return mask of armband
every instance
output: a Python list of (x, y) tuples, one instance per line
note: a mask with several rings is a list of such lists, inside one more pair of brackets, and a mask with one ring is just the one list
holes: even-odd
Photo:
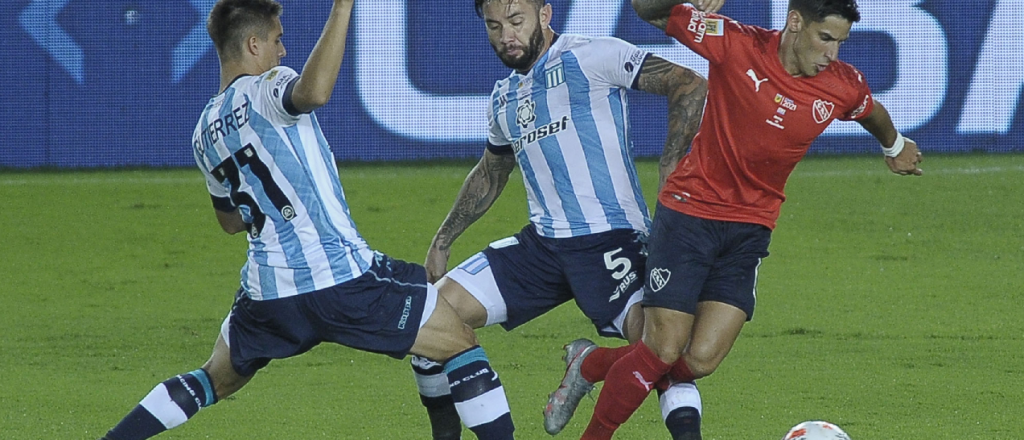
[(905, 144), (905, 138), (898, 132), (896, 139), (892, 146), (888, 148), (884, 146), (882, 148), (883, 154), (887, 157), (893, 158), (899, 155), (904, 148)]

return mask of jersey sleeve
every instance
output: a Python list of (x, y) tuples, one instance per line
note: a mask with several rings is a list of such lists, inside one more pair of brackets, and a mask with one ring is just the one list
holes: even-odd
[(639, 75), (640, 68), (650, 53), (630, 43), (614, 37), (593, 38), (590, 43), (573, 49), (582, 71), (593, 81), (599, 81), (611, 87), (634, 88), (635, 82)]
[(506, 135), (498, 118), (503, 115), (505, 110), (502, 104), (505, 100), (501, 95), (501, 90), (498, 84), (496, 83), (491, 95), (491, 101), (487, 108), (487, 117), (489, 129), (487, 143), (487, 148), (496, 154), (509, 154), (512, 150), (511, 146), (512, 142)]
[(261, 114), (273, 119), (273, 122), (283, 125), (292, 125), (298, 122), (301, 113), (296, 110), (291, 102), (291, 91), (300, 76), (292, 69), (285, 66), (277, 66), (261, 75), (253, 84), (254, 89), (252, 95), (254, 99), (253, 104)]
[(227, 212), (233, 212), (236, 208), (230, 197), (230, 188), (214, 177), (207, 159), (201, 151), (193, 149), (194, 158), (199, 169), (203, 175), (206, 183), (207, 189), (211, 197), (214, 208), (220, 211)]
[(856, 121), (866, 117), (872, 112), (874, 102), (871, 91), (863, 74), (856, 68), (850, 66), (851, 73), (848, 76), (851, 89), (851, 93), (850, 104), (844, 113), (837, 118), (844, 121)]
[(687, 4), (679, 4), (672, 9), (665, 31), (667, 35), (674, 38), (702, 57), (708, 60), (712, 64), (718, 64), (724, 62), (727, 58), (732, 40), (745, 37), (746, 31), (745, 26), (736, 21), (722, 15), (705, 13)]

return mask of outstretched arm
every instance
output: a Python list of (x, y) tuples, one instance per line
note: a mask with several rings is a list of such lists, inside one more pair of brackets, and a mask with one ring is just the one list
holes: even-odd
[(291, 94), (291, 101), (296, 110), (302, 113), (308, 113), (326, 104), (331, 96), (338, 76), (346, 45), (347, 34), (353, 6), (353, 0), (335, 0), (321, 35), (305, 64)]
[(480, 161), (471, 171), (465, 180), (454, 205), (432, 240), (424, 265), (427, 270), (428, 281), (435, 282), (445, 274), (452, 244), (469, 226), (481, 217), (493, 204), (504, 188), (516, 163), (514, 155), (499, 155), (486, 150)]
[(676, 0), (632, 0), (631, 3), (640, 18), (648, 22), (662, 30), (666, 29), (668, 19), (674, 6), (684, 3), (690, 3), (703, 12), (714, 13), (720, 10), (726, 0), (694, 0), (690, 1)]
[(857, 121), (878, 140), (886, 154), (885, 161), (892, 172), (901, 175), (922, 175), (922, 170), (917, 166), (923, 159), (915, 141), (905, 138), (897, 131), (888, 112), (876, 99), (873, 104), (873, 109), (869, 115)]
[(702, 117), (707, 91), (707, 81), (693, 70), (652, 55), (642, 65), (638, 80), (638, 88), (643, 91), (668, 97), (668, 130), (666, 142), (659, 163), (659, 192), (668, 177), (685, 154), (698, 130)]

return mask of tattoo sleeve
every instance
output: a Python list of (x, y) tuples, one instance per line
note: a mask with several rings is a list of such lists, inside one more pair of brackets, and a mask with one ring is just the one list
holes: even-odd
[(668, 100), (668, 123), (667, 138), (659, 164), (659, 192), (670, 174), (687, 151), (700, 126), (707, 90), (707, 81), (694, 71), (670, 62), (656, 56), (650, 56), (641, 68), (638, 88), (643, 91), (666, 96)]
[(488, 151), (477, 165), (471, 170), (464, 183), (451, 210), (435, 235), (432, 246), (442, 250), (448, 250), (454, 241), (473, 223), (481, 217), (493, 204), (504, 188), (516, 163), (514, 155), (497, 155)]

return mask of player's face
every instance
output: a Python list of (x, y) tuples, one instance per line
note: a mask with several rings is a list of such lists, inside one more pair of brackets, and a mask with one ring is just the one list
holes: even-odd
[(800, 72), (804, 76), (815, 76), (825, 70), (830, 63), (837, 60), (840, 45), (849, 37), (852, 23), (839, 15), (830, 15), (821, 22), (803, 21), (802, 26), (794, 43), (794, 52), (796, 56)]
[(550, 21), (550, 5), (545, 4), (540, 10), (532, 3), (525, 0), (491, 0), (484, 4), (482, 10), (490, 43), (498, 56), (505, 65), (511, 68), (522, 71), (530, 69), (541, 54), (545, 44), (543, 31)]
[(287, 54), (282, 41), (283, 35), (283, 27), (279, 18), (275, 18), (273, 26), (267, 34), (267, 39), (263, 40), (258, 37), (260, 50), (258, 56), (261, 67), (266, 71), (279, 65), (282, 58)]

